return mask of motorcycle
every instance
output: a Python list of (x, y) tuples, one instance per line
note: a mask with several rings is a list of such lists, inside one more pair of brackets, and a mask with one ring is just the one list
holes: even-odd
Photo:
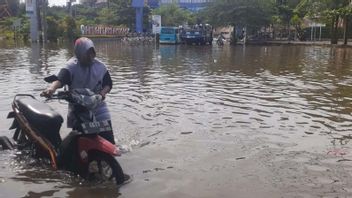
[(220, 36), (217, 40), (217, 45), (220, 46), (224, 46), (224, 39), (221, 37)]
[(5, 136), (0, 136), (0, 145), (1, 149), (0, 150), (10, 150), (14, 149), (14, 145), (13, 144), (9, 138)]
[[(92, 111), (102, 100), (101, 95), (95, 94), (91, 91), (86, 89), (77, 89), (68, 91), (61, 91), (46, 100), (64, 100), (74, 105), (73, 112), (77, 121), (73, 130), (63, 139), (61, 139), (60, 130), (63, 120), (62, 116), (49, 106), (49, 105), (38, 100), (33, 95), (23, 94), (17, 94), (12, 103), (12, 111), (8, 114), (8, 118), (14, 119), (10, 129), (14, 129), (13, 139), (19, 149), (28, 149), (32, 151), (35, 156), (48, 159), (51, 165), (54, 170), (61, 169), (70, 171), (90, 181), (102, 182), (115, 180), (116, 184), (119, 186), (128, 182), (131, 180), (130, 176), (123, 173), (122, 169), (115, 157), (121, 155), (120, 151), (117, 147), (107, 140), (101, 137), (99, 134), (112, 130), (109, 121), (96, 121)], [(55, 75), (45, 78), (45, 82), (51, 82), (55, 80)]]

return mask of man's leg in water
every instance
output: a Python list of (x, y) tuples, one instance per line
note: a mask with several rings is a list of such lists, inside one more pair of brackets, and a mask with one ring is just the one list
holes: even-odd
[[(115, 145), (114, 134), (113, 135), (113, 130), (105, 132), (102, 133), (99, 133), (99, 135), (110, 142)], [(132, 181), (132, 177), (129, 175), (124, 173), (124, 180), (123, 182), (118, 184), (119, 186), (122, 185), (129, 183)], [(109, 119), (109, 124), (112, 130), (112, 128), (111, 119), (110, 121)]]
[[(113, 135), (113, 130), (110, 131), (99, 133), (99, 135), (110, 142), (115, 145), (114, 134)], [(110, 119), (109, 122), (108, 120), (111, 130), (112, 128), (112, 124)]]

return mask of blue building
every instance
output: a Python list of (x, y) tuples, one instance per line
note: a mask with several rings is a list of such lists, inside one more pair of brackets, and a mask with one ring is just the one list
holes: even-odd
[(148, 5), (152, 8), (157, 8), (161, 6), (161, 5), (165, 5), (175, 3), (179, 5), (180, 7), (193, 11), (197, 11), (207, 6), (208, 3), (214, 1), (212, 0), (148, 0)]

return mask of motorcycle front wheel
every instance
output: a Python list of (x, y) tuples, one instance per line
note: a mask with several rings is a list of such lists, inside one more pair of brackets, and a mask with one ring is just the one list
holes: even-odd
[(88, 163), (86, 167), (86, 178), (89, 181), (93, 182), (102, 183), (106, 182), (113, 181), (118, 185), (122, 184), (124, 181), (124, 174), (122, 168), (114, 157), (105, 153), (98, 151), (94, 151), (96, 152), (90, 152), (88, 158)]

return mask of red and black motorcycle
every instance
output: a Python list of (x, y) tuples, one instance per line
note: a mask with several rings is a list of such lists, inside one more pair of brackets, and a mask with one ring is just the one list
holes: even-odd
[(115, 157), (121, 155), (120, 150), (114, 145), (99, 135), (101, 133), (112, 130), (109, 121), (96, 121), (91, 110), (102, 101), (101, 95), (95, 94), (89, 90), (85, 89), (77, 89), (75, 90), (59, 92), (46, 100), (64, 100), (74, 105), (73, 109), (78, 125), (62, 140), (60, 134), (60, 129), (63, 122), (62, 116), (54, 110), (49, 105), (38, 100), (33, 95), (21, 94), (17, 94), (14, 98), (12, 105), (13, 111), (8, 114), (8, 118), (15, 118), (10, 129), (15, 129), (13, 137), (19, 149), (29, 148), (37, 156), (49, 159), (51, 165), (54, 170), (61, 169), (71, 171), (81, 176), (86, 179), (101, 182), (114, 180), (118, 186), (127, 183), (131, 179), (128, 175), (124, 174), (122, 169)]

